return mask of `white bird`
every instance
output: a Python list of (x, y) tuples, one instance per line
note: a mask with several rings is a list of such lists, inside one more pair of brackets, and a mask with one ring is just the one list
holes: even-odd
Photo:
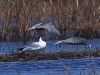
[(42, 37), (40, 37), (38, 42), (34, 42), (30, 45), (25, 47), (23, 50), (23, 52), (27, 52), (36, 53), (42, 52), (46, 46), (46, 42), (42, 40)]
[(41, 25), (43, 24), (41, 23), (39, 23), (35, 25), (28, 29), (29, 31), (34, 30), (46, 30), (50, 32), (54, 33), (60, 36), (61, 36), (60, 32), (55, 28), (51, 22), (49, 23)]

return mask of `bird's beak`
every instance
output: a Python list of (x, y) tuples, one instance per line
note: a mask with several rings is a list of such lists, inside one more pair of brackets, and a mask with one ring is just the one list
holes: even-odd
[(61, 41), (59, 41), (54, 44), (55, 45), (61, 43)]

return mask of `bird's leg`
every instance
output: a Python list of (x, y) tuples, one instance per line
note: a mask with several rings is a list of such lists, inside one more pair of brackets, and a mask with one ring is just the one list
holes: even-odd
[(45, 51), (43, 49), (43, 55), (45, 55)]
[(36, 58), (37, 60), (39, 56), (39, 53), (37, 53), (35, 54)]
[(39, 53), (37, 53), (37, 57), (39, 57)]
[(35, 57), (37, 57), (37, 53), (35, 53)]

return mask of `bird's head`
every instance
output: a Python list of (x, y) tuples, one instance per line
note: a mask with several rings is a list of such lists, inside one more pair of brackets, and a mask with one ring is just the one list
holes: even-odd
[(36, 28), (37, 27), (32, 27), (26, 30), (30, 31)]
[(54, 45), (59, 44), (62, 42), (60, 41), (59, 41), (54, 44)]
[(46, 41), (46, 38), (45, 37), (41, 37), (40, 36), (39, 41)]

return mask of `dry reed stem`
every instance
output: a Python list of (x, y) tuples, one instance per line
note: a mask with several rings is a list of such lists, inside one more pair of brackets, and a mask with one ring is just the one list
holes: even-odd
[[(40, 22), (45, 23), (45, 19), (46, 20), (50, 18), (52, 18), (56, 20), (52, 23), (57, 26), (57, 28), (60, 32), (62, 36), (66, 36), (61, 38), (65, 38), (67, 37), (66, 32), (68, 30), (74, 30), (75, 34), (75, 36), (79, 36), (87, 38), (99, 38), (98, 31), (100, 28), (100, 16), (99, 18), (100, 12), (99, 5), (100, 1), (98, 0), (91, 0), (93, 1), (87, 0), (89, 1), (83, 0), (84, 1), (76, 0), (70, 0), (66, 1), (61, 0), (57, 1), (49, 0), (50, 1), (41, 0), (35, 1), (37, 0), (28, 0), (30, 1), (24, 0), (14, 0), (8, 1), (10, 0), (5, 0), (1, 2), (0, 11), (0, 20), (3, 22), (0, 28), (1, 28), (0, 33), (2, 33), (2, 35), (0, 35), (0, 36), (5, 35), (2, 39), (3, 40), (7, 40), (7, 36), (8, 38), (10, 34), (11, 36), (9, 40), (12, 41), (24, 40), (28, 40), (31, 38), (23, 38), (31, 35), (27, 31), (27, 30), (32, 24), (33, 23), (35, 24)], [(56, 37), (55, 34), (49, 34), (50, 36), (50, 38), (54, 39)], [(11, 21), (12, 21), (13, 19), (14, 25), (13, 25)], [(76, 33), (78, 32), (79, 34), (77, 35)], [(79, 33), (80, 31), (82, 33)], [(40, 34), (36, 35), (39, 36), (39, 35)], [(21, 38), (23, 39), (18, 39)], [(5, 32), (3, 33), (1, 32)], [(13, 39), (14, 38), (16, 39)]]

